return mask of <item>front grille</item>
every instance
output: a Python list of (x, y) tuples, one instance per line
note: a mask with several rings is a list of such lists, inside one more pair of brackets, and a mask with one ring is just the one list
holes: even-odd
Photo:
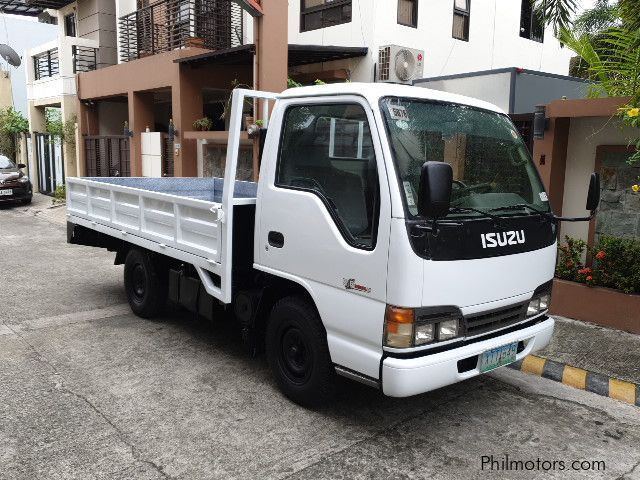
[(466, 336), (473, 336), (509, 326), (519, 322), (525, 320), (526, 316), (527, 302), (515, 305), (505, 307), (488, 312), (483, 312), (465, 317), (466, 327)]

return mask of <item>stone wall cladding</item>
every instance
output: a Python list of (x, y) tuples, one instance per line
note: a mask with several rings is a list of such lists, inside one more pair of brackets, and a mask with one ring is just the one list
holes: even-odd
[(640, 166), (633, 167), (626, 163), (631, 153), (613, 152), (607, 152), (603, 154), (601, 171), (602, 179), (601, 185), (602, 193), (600, 208), (596, 218), (595, 235), (595, 243), (600, 235), (606, 235), (629, 238), (640, 238), (640, 194), (632, 192), (631, 186), (639, 182), (640, 172)]

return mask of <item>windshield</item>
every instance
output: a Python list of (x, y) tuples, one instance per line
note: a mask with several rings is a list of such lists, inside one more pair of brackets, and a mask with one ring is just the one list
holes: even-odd
[[(446, 162), (452, 166), (454, 179), (451, 201), (452, 210), (449, 216), (466, 217), (482, 216), (482, 212), (495, 211), (499, 216), (519, 214), (527, 211), (527, 207), (548, 212), (549, 208), (546, 194), (526, 146), (507, 116), (458, 104), (395, 97), (383, 99), (381, 105), (389, 133), (396, 166), (409, 213), (413, 216), (417, 215), (417, 204), (421, 167), (425, 161), (435, 161)], [(501, 207), (520, 206), (503, 212)], [(480, 210), (474, 212), (463, 208)]]
[(3, 155), (0, 154), (0, 169), (11, 169), (16, 168), (15, 164), (7, 157)]

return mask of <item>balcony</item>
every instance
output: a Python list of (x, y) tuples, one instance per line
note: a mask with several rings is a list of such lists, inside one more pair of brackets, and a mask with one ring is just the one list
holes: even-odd
[(119, 25), (120, 59), (124, 62), (176, 49), (194, 46), (213, 50), (226, 49), (243, 44), (243, 10), (237, 3), (229, 0), (161, 0), (120, 18)]
[(32, 62), (32, 68), (27, 68), (27, 93), (28, 99), (38, 102), (66, 95), (76, 95), (75, 74), (97, 69), (97, 41), (73, 37), (60, 37), (56, 40), (29, 50), (28, 54)]

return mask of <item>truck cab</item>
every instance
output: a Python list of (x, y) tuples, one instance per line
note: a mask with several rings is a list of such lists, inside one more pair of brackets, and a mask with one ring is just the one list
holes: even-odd
[[(202, 203), (204, 197), (181, 199), (176, 182), (167, 196), (144, 191), (160, 184), (131, 179), (110, 186), (87, 179), (70, 181), (70, 242), (111, 247), (125, 266), (125, 286), (135, 313), (150, 317), (167, 298), (197, 311), (208, 297), (232, 308), (247, 341), (263, 347), (277, 383), (290, 399), (309, 406), (329, 400), (338, 374), (380, 389), (385, 395), (403, 397), (430, 391), (512, 363), (549, 344), (555, 322), (547, 315), (556, 258), (557, 217), (553, 215), (540, 176), (521, 137), (505, 112), (486, 102), (447, 93), (400, 85), (350, 83), (290, 89), (278, 95), (236, 90), (234, 96), (224, 189), (211, 194), (213, 203)], [(238, 138), (245, 96), (263, 98), (264, 118), (268, 118), (258, 183), (236, 182)], [(140, 228), (131, 234), (118, 232), (119, 224), (109, 216), (94, 218), (82, 202), (95, 196), (116, 213), (120, 192), (129, 204), (139, 202)], [(157, 219), (159, 205), (166, 205), (163, 244), (147, 232)], [(598, 178), (593, 177), (587, 208), (594, 211), (599, 200)], [(175, 180), (186, 193), (186, 179), (162, 179), (167, 184)], [(270, 117), (266, 100), (275, 100)], [(136, 301), (145, 302), (147, 309), (136, 307)], [(197, 224), (188, 219), (197, 211)], [(217, 241), (214, 246), (196, 243)]]
[[(308, 291), (326, 330), (331, 361), (348, 373), (379, 384), (386, 395), (404, 396), (427, 391), (480, 373), (479, 355), (515, 343), (515, 351), (493, 353), (512, 362), (548, 344), (554, 321), (546, 316), (556, 257), (556, 225), (549, 216), (549, 204), (540, 177), (516, 129), (505, 114), (488, 103), (420, 88), (372, 84), (347, 84), (291, 89), (280, 96), (270, 124), (257, 193), (254, 253), (256, 269), (299, 283)], [(444, 162), (452, 167), (451, 210), (435, 223), (417, 214), (423, 163)]]

